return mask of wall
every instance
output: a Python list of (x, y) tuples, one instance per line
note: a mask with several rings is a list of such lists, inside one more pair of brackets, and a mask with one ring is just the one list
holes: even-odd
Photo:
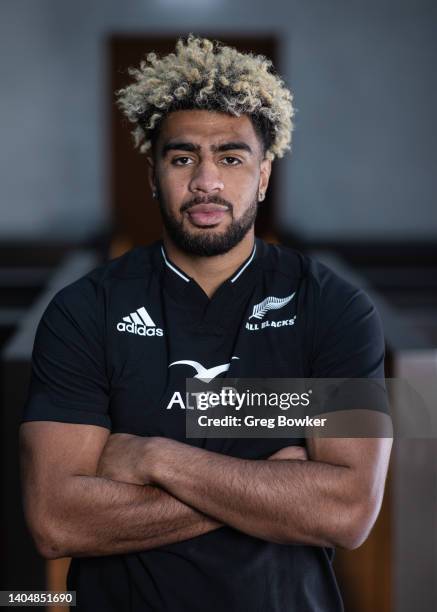
[(65, 0), (3, 0), (0, 10), (0, 66), (2, 93), (0, 100), (0, 238), (82, 238), (108, 222), (109, 211), (107, 187), (108, 133), (107, 36), (113, 32), (214, 33), (237, 31), (275, 33), (282, 44), (281, 70), (294, 91), (297, 110), (293, 155), (278, 163), (284, 196), (281, 202), (283, 223), (309, 238), (345, 238), (430, 239), (437, 231), (437, 208), (435, 204), (437, 153), (433, 145), (436, 134), (434, 111), (437, 102), (435, 29), (437, 12), (430, 1), (370, 0), (366, 3), (342, 0), (297, 2), (249, 0), (124, 0), (69, 1)]

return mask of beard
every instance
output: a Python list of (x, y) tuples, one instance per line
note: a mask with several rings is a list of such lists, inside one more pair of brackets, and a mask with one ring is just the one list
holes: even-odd
[(210, 196), (196, 197), (181, 206), (182, 212), (188, 209), (195, 204), (210, 203), (225, 205), (231, 214), (231, 223), (223, 232), (217, 232), (206, 227), (203, 231), (192, 233), (183, 226), (185, 220), (175, 218), (168, 210), (158, 189), (158, 200), (164, 226), (169, 236), (176, 246), (185, 252), (192, 255), (209, 257), (224, 254), (240, 243), (254, 225), (258, 209), (258, 201), (255, 197), (248, 208), (239, 219), (235, 219), (233, 212), (233, 205), (219, 196)]

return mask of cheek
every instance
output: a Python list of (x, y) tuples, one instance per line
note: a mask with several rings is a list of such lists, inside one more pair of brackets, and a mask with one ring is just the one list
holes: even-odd
[(178, 182), (168, 183), (161, 185), (161, 196), (167, 208), (176, 212), (187, 197), (187, 193), (184, 184), (179, 181)]
[(160, 182), (160, 187), (161, 193), (170, 205), (176, 205), (185, 199), (187, 195), (188, 191), (188, 182), (186, 178), (182, 176), (178, 175), (179, 176), (167, 176), (166, 179)]
[(236, 202), (245, 202), (253, 199), (254, 194), (256, 194), (258, 189), (259, 177), (248, 171), (241, 171), (233, 177), (230, 177), (228, 181), (225, 182), (225, 189), (229, 194), (233, 196)]
[(237, 187), (243, 185), (247, 191), (251, 191), (253, 187), (258, 185), (260, 174), (256, 167), (246, 165), (240, 168), (233, 173), (229, 173), (229, 175), (223, 178), (229, 180), (229, 183)]

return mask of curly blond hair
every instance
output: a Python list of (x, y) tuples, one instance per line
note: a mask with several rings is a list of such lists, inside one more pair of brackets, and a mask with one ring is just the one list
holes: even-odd
[(217, 41), (213, 41), (190, 34), (186, 40), (178, 39), (175, 52), (160, 58), (154, 53), (149, 53), (138, 68), (130, 68), (128, 73), (135, 77), (135, 82), (116, 92), (118, 106), (135, 126), (132, 133), (137, 146), (143, 154), (150, 149), (164, 117), (171, 112), (178, 110), (201, 109), (227, 113), (238, 117), (244, 114), (249, 115), (264, 144), (264, 154), (269, 159), (283, 156), (291, 146), (292, 119), (294, 115), (293, 96), (273, 69), (271, 61), (264, 56), (240, 52)]

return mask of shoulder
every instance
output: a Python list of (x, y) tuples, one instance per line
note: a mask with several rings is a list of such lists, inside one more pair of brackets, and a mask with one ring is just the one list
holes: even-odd
[(335, 301), (340, 306), (352, 296), (358, 292), (364, 295), (364, 291), (346, 280), (320, 261), (293, 248), (280, 245), (274, 245), (259, 241), (260, 249), (262, 253), (262, 265), (264, 269), (301, 280), (307, 293), (319, 301)]
[(370, 343), (382, 353), (384, 341), (382, 323), (373, 301), (364, 288), (352, 283), (315, 258), (288, 247), (267, 245), (266, 250), (266, 261), (284, 274), (288, 274), (299, 278), (299, 315), (303, 322), (302, 329), (310, 352), (313, 356), (324, 352), (338, 349), (344, 355), (351, 355), (353, 350), (361, 351)]
[(350, 282), (338, 274), (329, 267), (316, 259), (311, 257), (307, 257), (307, 273), (308, 285), (316, 303), (315, 306), (326, 308), (334, 312), (342, 311), (354, 304), (358, 304), (370, 306), (371, 301), (365, 290), (361, 287)]
[(335, 334), (345, 335), (357, 333), (359, 329), (366, 329), (366, 334), (381, 335), (382, 331), (381, 321), (372, 300), (365, 289), (347, 280), (323, 263), (312, 257), (307, 257), (307, 293), (306, 306), (311, 313), (317, 342), (332, 340)]
[(155, 243), (149, 247), (137, 247), (117, 258), (109, 261), (95, 268), (75, 281), (66, 285), (54, 294), (43, 313), (39, 326), (39, 335), (41, 335), (41, 328), (48, 328), (60, 330), (65, 334), (69, 328), (73, 333), (75, 328), (85, 334), (91, 334), (102, 337), (104, 331), (106, 303), (110, 300), (111, 289), (115, 286), (130, 280), (139, 279), (143, 282), (153, 274), (156, 258), (154, 254), (159, 245)]
[(137, 279), (146, 280), (154, 271), (154, 256), (158, 243), (146, 247), (142, 246), (134, 248), (121, 256), (111, 260), (95, 268), (80, 278), (64, 287), (56, 293), (52, 301), (65, 306), (69, 305), (86, 307), (88, 303), (93, 303), (101, 297), (105, 290), (113, 285), (126, 280)]
[(281, 245), (271, 244), (259, 239), (256, 242), (258, 253), (258, 258), (263, 271), (269, 273), (273, 273), (276, 275), (288, 277), (294, 281), (305, 276), (308, 263), (305, 255), (292, 248)]

